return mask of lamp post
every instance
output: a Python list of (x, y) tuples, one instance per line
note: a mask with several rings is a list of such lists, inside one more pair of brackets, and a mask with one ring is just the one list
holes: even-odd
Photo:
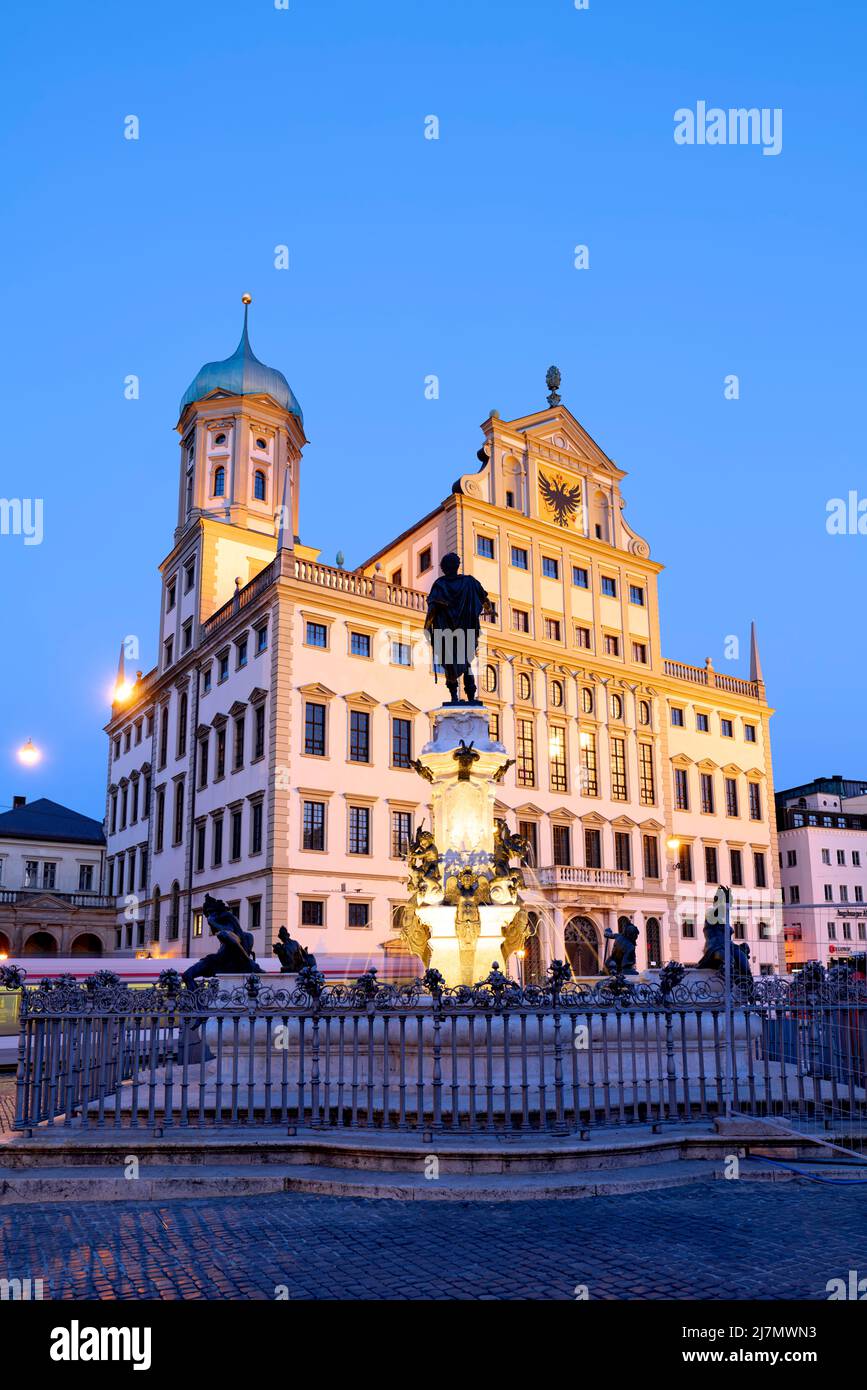
[(523, 989), (525, 984), (524, 975), (524, 965), (526, 953), (524, 948), (519, 948), (515, 953), (518, 963), (519, 986)]

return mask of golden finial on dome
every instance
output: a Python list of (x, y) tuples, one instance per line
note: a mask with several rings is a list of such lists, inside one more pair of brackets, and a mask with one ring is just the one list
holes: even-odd
[(252, 302), (252, 298), (250, 294), (246, 293), (242, 297), (242, 302), (244, 305), (248, 305)]

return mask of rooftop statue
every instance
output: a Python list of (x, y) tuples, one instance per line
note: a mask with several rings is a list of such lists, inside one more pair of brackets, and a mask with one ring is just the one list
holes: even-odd
[(463, 679), (466, 703), (478, 705), (476, 683), (471, 669), (478, 645), (481, 614), (492, 611), (492, 605), (484, 588), (474, 576), (459, 574), (460, 557), (451, 551), (441, 561), (442, 576), (434, 582), (429, 593), (425, 630), (431, 643), (435, 676), (443, 672), (452, 704), (461, 703), (458, 694), (459, 680)]

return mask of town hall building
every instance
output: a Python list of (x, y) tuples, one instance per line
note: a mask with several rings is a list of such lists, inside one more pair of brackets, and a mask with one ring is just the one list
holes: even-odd
[(231, 358), (203, 365), (181, 400), (177, 519), (171, 548), (164, 560), (156, 666), (119, 691), (109, 722), (106, 881), (117, 906), (116, 949), (165, 956), (199, 955), (212, 947), (200, 908), (206, 892), (231, 903), (264, 959), (281, 924), (321, 959), (402, 953), (395, 917), (406, 900), (406, 850), (416, 826), (430, 819), (426, 783), (412, 767), (446, 691), (433, 678), (424, 630), (426, 596), (444, 554), (455, 550), (491, 597), (478, 660), (479, 689), (494, 732), (515, 760), (500, 785), (498, 811), (531, 845), (524, 895), (535, 929), (520, 968), (535, 976), (558, 956), (582, 974), (595, 974), (604, 958), (605, 934), (625, 914), (639, 926), (638, 965), (701, 958), (705, 909), (719, 883), (732, 884), (735, 936), (749, 944), (755, 971), (780, 969), (783, 951), (768, 707), (754, 632), (749, 679), (666, 658), (659, 643), (658, 562), (625, 516), (620, 488), (624, 475), (561, 402), (553, 370), (545, 407), (510, 421), (493, 412), (483, 423), (478, 468), (462, 475), (435, 509), (352, 571), (320, 563), (318, 549), (300, 541), (301, 462), (306, 440), (301, 408), (283, 373), (258, 361), (249, 343), (246, 307), (242, 337)]

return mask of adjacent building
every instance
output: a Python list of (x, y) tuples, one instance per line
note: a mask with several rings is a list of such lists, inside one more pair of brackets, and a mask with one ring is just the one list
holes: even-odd
[(776, 798), (786, 966), (791, 971), (810, 959), (828, 965), (840, 957), (867, 951), (867, 779), (859, 781), (836, 775), (778, 792)]
[(282, 923), (318, 955), (399, 951), (394, 913), (405, 902), (405, 852), (415, 827), (429, 815), (425, 783), (411, 766), (430, 731), (429, 712), (446, 694), (433, 680), (423, 629), (427, 593), (446, 551), (457, 551), (494, 601), (479, 657), (479, 687), (495, 731), (516, 758), (501, 787), (499, 811), (533, 846), (526, 893), (537, 927), (524, 968), (538, 973), (553, 956), (567, 957), (583, 975), (599, 969), (606, 931), (625, 913), (640, 926), (640, 963), (699, 959), (705, 907), (718, 882), (734, 884), (736, 929), (766, 972), (783, 961), (768, 706), (754, 633), (749, 678), (668, 659), (661, 651), (657, 559), (625, 517), (620, 470), (551, 391), (543, 408), (509, 421), (494, 412), (483, 422), (478, 466), (460, 476), (440, 504), (353, 570), (328, 565), (298, 536), (305, 422), (284, 374), (259, 362), (250, 346), (245, 313), (244, 333), (232, 357), (204, 365), (181, 400), (177, 517), (172, 544), (163, 562), (157, 663), (111, 711), (109, 738), (107, 891), (117, 901), (117, 949), (187, 956), (207, 949), (200, 907), (205, 891), (230, 901), (265, 956)]
[(14, 796), (12, 809), (0, 815), (0, 957), (98, 955), (115, 947), (115, 901), (104, 894), (105, 836), (102, 823), (45, 798), (28, 803), (23, 796)]

